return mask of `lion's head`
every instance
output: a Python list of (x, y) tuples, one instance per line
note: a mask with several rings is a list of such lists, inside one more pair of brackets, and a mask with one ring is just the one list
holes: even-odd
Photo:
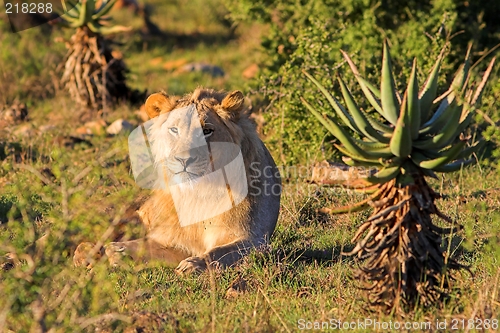
[[(146, 111), (151, 118), (157, 118), (151, 129), (152, 149), (156, 164), (162, 166), (167, 175), (170, 184), (194, 184), (203, 176), (220, 169), (232, 162), (240, 152), (248, 151), (249, 141), (257, 140), (256, 135), (246, 135), (255, 131), (245, 131), (249, 124), (249, 120), (244, 111), (244, 96), (239, 90), (228, 93), (205, 89), (197, 89), (193, 93), (182, 98), (171, 97), (164, 93), (157, 93), (150, 96), (146, 102)], [(258, 143), (252, 148), (259, 147)]]

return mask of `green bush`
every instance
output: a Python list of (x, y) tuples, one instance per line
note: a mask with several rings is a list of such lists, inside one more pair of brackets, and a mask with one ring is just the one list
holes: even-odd
[[(333, 83), (336, 75), (341, 74), (356, 94), (356, 88), (348, 71), (342, 72), (346, 67), (339, 49), (346, 50), (359, 66), (362, 73), (373, 82), (379, 82), (377, 65), (380, 61), (382, 40), (388, 37), (395, 64), (395, 74), (397, 82), (404, 83), (409, 73), (413, 57), (417, 58), (422, 71), (419, 75), (421, 83), (433, 64), (426, 60), (434, 58), (451, 36), (449, 54), (443, 64), (444, 72), (449, 78), (464, 57), (470, 40), (474, 38), (473, 61), (477, 59), (496, 43), (500, 34), (491, 29), (500, 26), (487, 11), (498, 11), (493, 0), (482, 2), (481, 6), (473, 6), (457, 0), (420, 1), (326, 0), (300, 1), (288, 0), (266, 1), (241, 1), (225, 0), (234, 20), (257, 20), (269, 24), (269, 32), (263, 36), (262, 47), (266, 55), (260, 76), (253, 84), (253, 88), (264, 94), (268, 102), (272, 104), (265, 116), (268, 123), (265, 134), (272, 151), (279, 152), (282, 162), (287, 164), (304, 163), (318, 158), (324, 141), (332, 139), (319, 124), (305, 110), (300, 100), (300, 96), (315, 103), (324, 104), (325, 100), (319, 99), (316, 87), (306, 80), (301, 70), (311, 73), (330, 91), (339, 91), (338, 86)], [(323, 151), (324, 157), (333, 158), (334, 151)], [(492, 99), (485, 101), (485, 108), (492, 105)], [(441, 77), (439, 82), (443, 83), (448, 77)]]

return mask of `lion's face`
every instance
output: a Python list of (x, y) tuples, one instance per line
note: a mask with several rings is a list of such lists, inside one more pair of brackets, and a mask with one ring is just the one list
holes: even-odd
[(234, 110), (234, 103), (228, 103), (227, 97), (221, 100), (214, 97), (214, 92), (205, 98), (196, 92), (190, 96), (180, 100), (174, 99), (162, 94), (153, 94), (146, 103), (146, 109), (154, 115), (158, 114), (157, 119), (151, 129), (152, 149), (156, 164), (162, 167), (167, 176), (170, 185), (177, 184), (192, 184), (197, 182), (201, 177), (217, 170), (231, 162), (239, 152), (238, 127), (231, 125), (231, 121), (228, 117), (233, 116), (235, 111), (239, 112), (243, 101), (241, 93), (237, 92), (228, 95), (233, 101), (235, 93), (239, 98), (238, 110)]

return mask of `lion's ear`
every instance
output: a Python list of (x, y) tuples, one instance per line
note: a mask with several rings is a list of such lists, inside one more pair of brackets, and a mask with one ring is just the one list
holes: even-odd
[(150, 118), (154, 118), (158, 116), (162, 112), (168, 112), (172, 110), (175, 106), (175, 99), (170, 97), (165, 93), (154, 93), (148, 97), (145, 103), (145, 108), (146, 112)]
[(222, 108), (232, 113), (239, 111), (242, 109), (244, 102), (244, 96), (242, 92), (237, 90), (230, 93), (223, 99), (221, 104)]

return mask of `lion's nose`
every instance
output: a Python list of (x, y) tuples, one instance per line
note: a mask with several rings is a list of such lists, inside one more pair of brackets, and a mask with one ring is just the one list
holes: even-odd
[(191, 164), (197, 160), (197, 158), (196, 156), (184, 157), (175, 156), (175, 159), (184, 167), (186, 167)]

